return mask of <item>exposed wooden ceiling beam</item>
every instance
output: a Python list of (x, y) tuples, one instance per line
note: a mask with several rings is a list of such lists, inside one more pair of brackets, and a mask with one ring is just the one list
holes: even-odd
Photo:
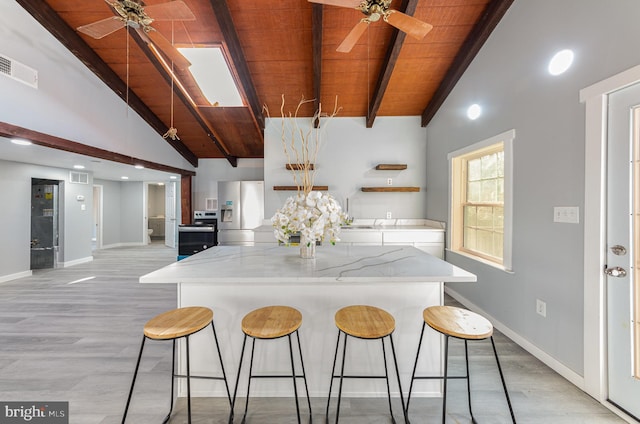
[[(402, 46), (406, 37), (405, 33), (394, 28), (388, 49), (387, 50), (370, 104), (367, 116), (366, 123), (366, 128), (372, 128), (379, 109), (401, 51)], [(403, 0), (399, 10), (404, 12), (405, 14), (413, 16), (419, 0)]]
[(19, 138), (28, 140), (37, 145), (82, 155), (115, 162), (133, 166), (137, 165), (141, 165), (148, 169), (179, 174), (183, 176), (193, 176), (197, 174), (194, 171), (186, 170), (118, 153), (47, 134), (28, 129), (4, 122), (0, 122), (0, 136), (8, 138)]
[(229, 53), (246, 97), (249, 104), (248, 104), (259, 131), (263, 132), (265, 127), (265, 122), (260, 102), (240, 43), (226, 0), (210, 0), (215, 15), (220, 28)]
[[(314, 106), (314, 110), (319, 110), (320, 106), (321, 94), (322, 72), (322, 49), (323, 27), (323, 5), (314, 3), (312, 6), (312, 34), (313, 64), (313, 76)], [(318, 129), (320, 121), (318, 117), (314, 123), (314, 127)]]
[[(237, 167), (237, 157), (231, 155), (228, 149), (219, 138), (216, 134), (210, 123), (203, 117), (198, 108), (191, 100), (184, 91), (180, 88), (178, 84), (173, 84), (173, 91), (181, 101), (202, 129), (213, 142), (218, 149), (233, 167)], [(166, 82), (171, 86), (173, 77), (170, 72), (160, 61), (137, 32), (138, 31), (130, 31), (129, 34), (144, 53), (150, 62)]]
[[(127, 101), (127, 86), (118, 76), (84, 41), (73, 28), (69, 27), (53, 10), (47, 3), (41, 0), (15, 0), (33, 17), (113, 91), (122, 99)], [(164, 135), (169, 128), (144, 104), (140, 98), (130, 91), (128, 97), (128, 105), (139, 114), (159, 135)], [(166, 140), (170, 145), (191, 164), (197, 168), (199, 159), (180, 140)]]
[(455, 58), (449, 70), (422, 114), (422, 127), (427, 126), (472, 61), (513, 2), (513, 0), (493, 0), (487, 6), (483, 14), (469, 34)]

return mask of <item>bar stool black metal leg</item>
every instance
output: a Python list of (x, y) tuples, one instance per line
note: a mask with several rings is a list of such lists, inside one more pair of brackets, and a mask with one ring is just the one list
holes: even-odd
[(498, 356), (493, 336), (490, 337), (493, 349), (501, 380), (509, 409), (513, 424), (516, 424), (516, 420), (515, 417), (508, 392), (503, 374)]
[(298, 330), (295, 331), (297, 341), (300, 358), (302, 373), (308, 405), (309, 411), (309, 423), (311, 424), (312, 420), (312, 414), (311, 405), (308, 387), (307, 383), (306, 374), (302, 353), (300, 338)]
[(228, 384), (224, 367), (221, 353), (215, 328), (215, 327), (212, 320), (211, 325), (217, 350), (218, 355), (222, 372), (223, 378), (229, 401), (230, 405), (231, 406), (232, 406), (232, 402), (230, 390)]
[(170, 409), (168, 413), (163, 420), (162, 424), (166, 424), (169, 420), (171, 416), (173, 407), (174, 399), (174, 395), (175, 375), (176, 377), (175, 369), (176, 339), (172, 339), (172, 360), (171, 383), (171, 390), (170, 405)]
[(338, 335), (337, 340), (332, 369), (328, 397), (326, 410), (325, 417), (325, 422), (328, 424), (329, 420), (329, 410), (333, 383), (335, 374), (335, 369), (337, 358), (339, 348), (339, 344), (341, 332), (342, 331), (338, 330)]
[(233, 424), (234, 414), (234, 408), (236, 399), (237, 391), (239, 384), (242, 365), (245, 348), (247, 339), (247, 335), (245, 334), (243, 341), (239, 363), (238, 367), (238, 371), (234, 391), (229, 419), (229, 424)]
[(345, 366), (346, 348), (348, 337), (349, 336), (345, 333), (342, 359), (340, 379), (339, 388), (338, 399), (336, 413), (336, 419), (335, 423), (338, 424), (341, 399), (342, 389), (343, 385), (344, 371)]
[(394, 361), (395, 369), (398, 382), (399, 391), (399, 395), (401, 400), (401, 404), (405, 422), (407, 424), (409, 423), (407, 411), (405, 407), (399, 371), (397, 359), (394, 345), (392, 336), (390, 333), (389, 338), (392, 349), (392, 353)]
[(298, 397), (296, 377), (296, 374), (294, 362), (293, 351), (291, 339), (291, 334), (287, 334), (290, 353), (291, 366), (292, 370), (292, 376), (294, 391), (294, 395), (296, 407), (298, 424), (301, 424), (300, 411)]
[(191, 402), (190, 379), (190, 362), (189, 343), (189, 339), (188, 335), (185, 339), (186, 343), (186, 364), (187, 378), (186, 376), (187, 382), (187, 392), (188, 412), (188, 424), (191, 424)]
[(408, 416), (409, 405), (412, 391), (412, 389), (415, 379), (416, 369), (417, 371), (418, 360), (420, 352), (425, 328), (426, 324), (423, 322), (422, 326), (421, 335), (420, 335), (418, 347), (413, 369), (412, 374), (410, 385), (406, 407), (406, 415)]
[(445, 336), (444, 360), (445, 361), (444, 366), (443, 389), (443, 395), (442, 418), (442, 424), (445, 424), (446, 416), (446, 401), (447, 391), (448, 369), (448, 352), (449, 336)]
[(122, 420), (122, 424), (124, 424), (127, 416), (128, 410), (132, 396), (137, 375), (146, 339), (146, 336), (143, 336), (139, 353), (138, 357), (130, 390), (124, 411)]
[(245, 408), (243, 416), (242, 423), (243, 424), (246, 422), (246, 417), (248, 410), (248, 405), (250, 397), (250, 388), (252, 376), (252, 367), (254, 358), (255, 344), (255, 338), (252, 338), (252, 344), (250, 362), (248, 381), (246, 397)]
[(389, 409), (391, 418), (393, 424), (395, 424), (395, 419), (393, 414), (391, 398), (390, 387), (388, 375), (388, 369), (387, 364), (386, 351), (384, 343), (384, 337), (380, 339), (382, 345), (383, 357), (385, 372), (385, 380), (387, 388)]
[(465, 364), (466, 374), (465, 378), (467, 383), (468, 405), (471, 418), (473, 424), (477, 424), (472, 410), (471, 393), (470, 385), (471, 385), (470, 379), (470, 375), (468, 355), (468, 342), (465, 338), (464, 342), (465, 352)]

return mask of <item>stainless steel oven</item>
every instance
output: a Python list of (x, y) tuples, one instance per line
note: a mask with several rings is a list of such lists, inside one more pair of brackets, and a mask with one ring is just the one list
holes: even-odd
[(179, 225), (178, 230), (178, 251), (179, 259), (199, 252), (218, 244), (217, 237), (217, 216), (216, 212), (204, 211), (195, 211), (194, 214), (193, 224), (187, 224)]

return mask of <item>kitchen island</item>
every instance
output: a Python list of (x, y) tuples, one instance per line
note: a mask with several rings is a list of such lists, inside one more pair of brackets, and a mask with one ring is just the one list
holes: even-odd
[[(140, 283), (165, 283), (177, 285), (178, 307), (193, 306), (208, 306), (214, 311), (214, 320), (230, 385), (234, 385), (243, 337), (241, 322), (244, 315), (254, 309), (269, 305), (287, 305), (299, 309), (303, 316), (303, 324), (299, 331), (311, 396), (327, 396), (337, 333), (333, 318), (336, 311), (342, 307), (355, 304), (368, 304), (385, 309), (396, 318), (396, 330), (393, 335), (403, 384), (408, 384), (422, 324), (422, 312), (425, 307), (443, 304), (443, 282), (474, 282), (476, 276), (411, 246), (317, 246), (315, 259), (301, 259), (297, 247), (275, 246), (220, 246), (209, 249), (141, 277)], [(380, 344), (369, 341), (349, 341), (347, 374), (380, 374), (384, 371)], [(287, 338), (256, 344), (255, 371), (270, 374), (290, 372)], [(215, 349), (210, 332), (201, 332), (192, 337), (192, 374), (213, 375), (218, 372)], [(433, 332), (428, 332), (423, 343), (422, 361), (417, 369), (422, 373), (439, 373), (441, 364), (441, 339)], [(253, 396), (292, 396), (291, 380), (287, 379), (260, 379), (253, 382), (251, 390)], [(377, 396), (386, 394), (385, 380), (346, 380), (344, 390), (344, 396)], [(196, 379), (191, 385), (194, 396), (225, 396), (222, 383)], [(415, 387), (414, 396), (439, 396), (440, 383), (424, 381)], [(238, 396), (245, 396), (246, 386), (238, 389)]]

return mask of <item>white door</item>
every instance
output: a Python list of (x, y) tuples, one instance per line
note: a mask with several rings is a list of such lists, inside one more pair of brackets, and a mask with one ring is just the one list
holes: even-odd
[(640, 417), (640, 298), (637, 265), (640, 257), (640, 84), (610, 94), (609, 98), (607, 208), (607, 266), (605, 270), (607, 291), (608, 367), (608, 396), (610, 401), (633, 416)]
[(170, 182), (165, 184), (165, 245), (175, 249), (177, 227), (176, 214), (177, 216), (176, 188), (176, 182)]

